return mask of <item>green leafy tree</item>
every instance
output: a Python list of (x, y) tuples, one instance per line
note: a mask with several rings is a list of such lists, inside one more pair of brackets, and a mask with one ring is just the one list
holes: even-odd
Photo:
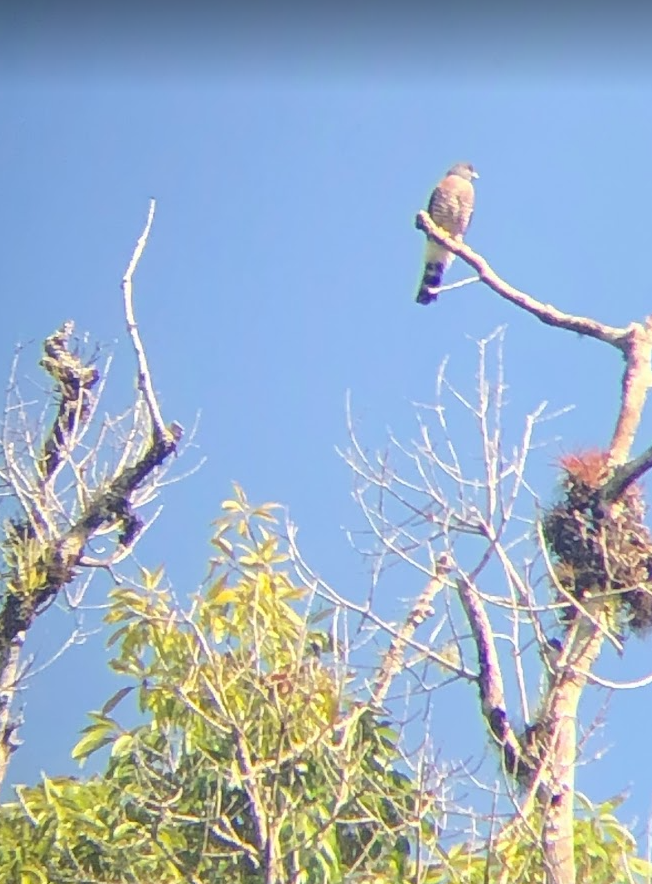
[[(352, 678), (334, 629), (317, 628), (306, 588), (296, 585), (283, 567), (288, 557), (279, 539), (272, 506), (251, 507), (238, 487), (234, 499), (225, 502), (212, 542), (216, 550), (206, 591), (196, 596), (187, 612), (180, 609), (162, 586), (163, 573), (144, 573), (143, 586), (114, 589), (106, 619), (115, 630), (109, 640), (118, 652), (110, 665), (130, 682), (95, 713), (73, 753), (80, 761), (104, 746), (111, 747), (105, 775), (86, 782), (47, 779), (36, 788), (18, 788), (20, 803), (3, 808), (0, 843), (16, 845), (0, 864), (1, 880), (23, 882), (27, 870), (37, 882), (132, 881), (326, 882), (406, 879), (417, 838), (423, 848), (435, 845), (436, 804), (403, 767), (392, 725), (351, 689)], [(120, 725), (115, 708), (133, 691), (144, 722), (128, 730)]]

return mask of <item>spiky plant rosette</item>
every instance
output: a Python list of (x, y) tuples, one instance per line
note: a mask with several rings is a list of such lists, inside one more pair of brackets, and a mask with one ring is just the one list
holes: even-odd
[[(607, 503), (600, 491), (609, 477), (608, 455), (600, 451), (588, 451), (565, 455), (558, 460), (562, 473), (561, 499), (546, 514), (543, 521), (544, 534), (552, 558), (556, 583), (585, 606), (591, 599), (603, 599), (613, 614), (614, 625), (638, 634), (646, 633), (652, 626), (652, 536), (644, 522), (646, 507), (641, 487), (631, 484), (616, 502)], [(568, 624), (576, 615), (577, 609), (569, 604), (564, 610), (562, 620)], [(569, 601), (558, 590), (558, 601)]]

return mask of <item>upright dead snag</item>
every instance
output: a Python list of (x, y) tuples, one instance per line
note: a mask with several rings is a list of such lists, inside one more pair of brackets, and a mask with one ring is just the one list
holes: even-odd
[[(41, 365), (53, 381), (54, 415), (48, 426), (44, 419), (34, 427), (27, 403), (23, 400), (13, 369), (0, 440), (0, 480), (15, 511), (5, 523), (2, 549), (5, 565), (0, 603), (0, 782), (4, 778), (11, 753), (17, 746), (16, 732), (19, 719), (12, 715), (12, 704), (20, 678), (20, 653), (29, 628), (57, 597), (76, 580), (85, 568), (110, 567), (129, 554), (145, 526), (137, 510), (155, 497), (163, 473), (183, 434), (179, 424), (173, 423), (169, 429), (163, 424), (133, 311), (131, 279), (149, 234), (156, 204), (152, 201), (145, 230), (134, 252), (122, 285), (128, 329), (138, 362), (136, 399), (127, 413), (130, 425), (125, 429), (125, 415), (120, 419), (98, 419), (98, 408), (110, 360), (102, 371), (95, 364), (97, 354), (84, 355), (82, 345), (73, 339), (74, 325), (70, 320), (45, 339)], [(91, 543), (102, 534), (113, 538), (112, 549), (98, 558), (91, 554)]]

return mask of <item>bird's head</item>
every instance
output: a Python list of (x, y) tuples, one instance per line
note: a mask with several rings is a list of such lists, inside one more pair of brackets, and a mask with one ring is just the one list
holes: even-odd
[(479, 178), (479, 175), (471, 163), (457, 163), (449, 170), (448, 175), (456, 175), (468, 181)]

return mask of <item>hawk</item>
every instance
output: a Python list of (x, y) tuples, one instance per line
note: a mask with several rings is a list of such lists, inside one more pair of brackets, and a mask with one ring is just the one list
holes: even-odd
[[(470, 163), (457, 163), (446, 174), (433, 191), (428, 206), (428, 212), (433, 222), (444, 229), (453, 237), (461, 240), (468, 227), (473, 213), (474, 197), (473, 179), (480, 177)], [(436, 290), (441, 285), (442, 277), (453, 261), (455, 256), (434, 240), (428, 239), (426, 243), (425, 268), (416, 301), (421, 304), (428, 304), (438, 298)]]

